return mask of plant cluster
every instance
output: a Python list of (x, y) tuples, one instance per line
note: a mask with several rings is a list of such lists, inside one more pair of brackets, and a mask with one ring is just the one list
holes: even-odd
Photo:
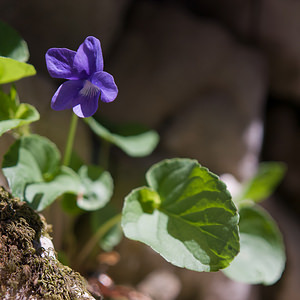
[[(0, 21), (0, 84), (10, 84), (9, 92), (0, 89), (0, 136), (4, 134), (12, 134), (15, 141), (3, 157), (2, 170), (8, 182), (13, 197), (17, 197), (33, 210), (39, 212), (58, 200), (64, 210), (75, 218), (88, 211), (91, 221), (92, 235), (79, 254), (77, 263), (83, 263), (92, 251), (99, 246), (105, 251), (111, 250), (119, 243), (123, 232), (126, 237), (147, 244), (173, 265), (201, 272), (209, 272), (223, 270), (226, 275), (236, 280), (251, 283), (273, 284), (280, 278), (285, 264), (285, 255), (283, 241), (275, 222), (267, 212), (257, 203), (270, 195), (283, 177), (285, 169), (284, 164), (272, 162), (262, 164), (254, 177), (241, 185), (239, 193), (232, 197), (224, 182), (217, 176), (193, 159), (183, 158), (166, 159), (153, 165), (146, 174), (147, 185), (135, 189), (125, 198), (122, 212), (117, 211), (112, 207), (113, 181), (108, 169), (107, 155), (102, 157), (102, 166), (85, 164), (74, 154), (73, 145), (78, 119), (85, 122), (100, 139), (108, 151), (110, 146), (117, 146), (130, 156), (137, 157), (149, 155), (155, 148), (159, 139), (158, 135), (155, 131), (123, 126), (121, 131), (105, 128), (93, 115), (97, 111), (99, 99), (107, 103), (113, 101), (117, 97), (118, 89), (112, 75), (105, 73), (100, 42), (96, 37), (87, 37), (76, 51), (63, 48), (50, 48), (46, 54), (46, 62), (49, 73), (52, 77), (66, 79), (53, 96), (50, 106), (55, 110), (73, 109), (72, 118), (63, 159), (55, 143), (45, 137), (31, 133), (30, 124), (39, 120), (39, 112), (31, 105), (20, 102), (14, 83), (21, 78), (34, 75), (35, 71), (34, 67), (26, 62), (29, 57), (27, 45), (17, 32), (4, 23)], [(26, 285), (31, 280), (31, 287), (42, 293), (40, 288), (34, 285), (35, 279), (31, 276), (27, 281), (18, 277), (19, 284)], [(20, 236), (20, 243), (28, 244), (37, 232), (29, 228), (27, 240)], [(13, 258), (12, 250), (7, 250), (6, 256), (1, 256), (0, 274), (3, 274), (3, 260)], [(29, 244), (29, 248), (19, 248), (18, 256), (27, 254), (26, 249), (34, 249)], [(2, 234), (0, 250), (9, 247)], [(1, 211), (1, 222), (7, 223), (5, 227), (11, 226)], [(11, 272), (24, 272), (25, 263), (22, 270), (14, 267)]]

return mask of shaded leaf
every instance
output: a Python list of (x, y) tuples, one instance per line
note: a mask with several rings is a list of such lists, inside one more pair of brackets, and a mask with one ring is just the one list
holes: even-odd
[(70, 193), (65, 193), (62, 198), (61, 201), (61, 206), (63, 210), (67, 213), (71, 215), (76, 216), (83, 213), (84, 211), (77, 206), (77, 199), (78, 195)]
[[(113, 206), (108, 203), (106, 206), (92, 213), (91, 218), (91, 222), (94, 233), (95, 232), (108, 221), (112, 218), (119, 214), (119, 213)], [(99, 244), (101, 248), (105, 251), (110, 251), (121, 241), (122, 237), (122, 232), (120, 224), (116, 224), (100, 239)]]
[(155, 165), (147, 172), (146, 176), (149, 187), (144, 187), (134, 190), (126, 197), (123, 209), (122, 226), (125, 234), (128, 238), (146, 243), (159, 253), (168, 261), (177, 266), (197, 271), (215, 271), (227, 267), (239, 250), (238, 219), (237, 210), (226, 187), (215, 175), (199, 165), (197, 161), (188, 159), (172, 159), (163, 161)]
[(244, 282), (250, 284), (257, 284), (261, 283), (268, 285), (275, 283), (280, 278), (285, 266), (285, 253), (283, 241), (279, 230), (275, 222), (267, 212), (257, 206), (252, 207), (244, 207), (240, 209), (240, 252), (228, 268), (224, 269), (223, 272), (229, 277), (234, 280)]
[(3, 21), (0, 21), (0, 56), (9, 57), (16, 60), (23, 62), (26, 62), (29, 58), (29, 53), (28, 49), (27, 44), (15, 30)]
[(110, 132), (109, 130), (100, 124), (94, 119), (92, 117), (84, 119), (91, 129), (96, 134), (105, 140), (117, 146), (123, 150), (127, 154), (131, 156), (136, 157), (146, 156), (150, 154), (154, 150), (157, 145), (159, 140), (159, 136), (155, 131), (151, 130), (146, 131), (144, 130), (134, 134), (135, 135), (122, 135)]

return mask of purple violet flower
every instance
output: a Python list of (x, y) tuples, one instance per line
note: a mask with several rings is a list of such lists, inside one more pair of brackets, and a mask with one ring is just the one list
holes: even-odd
[(108, 73), (103, 71), (103, 59), (100, 41), (94, 37), (90, 36), (79, 46), (77, 52), (64, 48), (52, 48), (47, 51), (46, 56), (46, 63), (50, 76), (57, 78), (69, 79), (65, 82), (57, 89), (52, 99), (51, 104), (52, 109), (57, 110), (61, 110), (73, 108), (74, 113), (78, 116), (84, 118), (92, 116), (97, 110), (99, 97), (104, 102), (110, 102), (114, 101), (118, 93), (118, 89), (114, 81), (113, 76)]

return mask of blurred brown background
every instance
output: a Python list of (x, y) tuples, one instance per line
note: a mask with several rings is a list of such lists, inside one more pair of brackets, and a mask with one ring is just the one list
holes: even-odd
[[(264, 204), (277, 221), (284, 235), (287, 249), (287, 265), (282, 279), (272, 287), (252, 286), (231, 282), (220, 273), (212, 274), (200, 274), (171, 267), (149, 249), (130, 241), (122, 243), (120, 249), (122, 260), (111, 272), (114, 279), (121, 284), (133, 284), (163, 291), (156, 299), (163, 300), (181, 299), (186, 300), (248, 300), (252, 299), (297, 300), (300, 294), (300, 240), (299, 236), (300, 186), (300, 2), (293, 0), (179, 0), (175, 1), (117, 0), (0, 0), (0, 18), (18, 30), (28, 44), (31, 56), (30, 61), (37, 69), (38, 75), (18, 82), (21, 100), (36, 105), (41, 114), (41, 121), (34, 126), (36, 131), (49, 137), (63, 148), (71, 112), (51, 112), (50, 100), (59, 83), (48, 76), (44, 56), (49, 47), (64, 47), (76, 50), (88, 34), (101, 39), (106, 71), (114, 75), (119, 91), (118, 99), (110, 104), (100, 104), (99, 115), (119, 123), (133, 121), (141, 123), (157, 130), (161, 136), (161, 142), (155, 152), (148, 158), (132, 159), (117, 150), (113, 153), (114, 161), (121, 163), (111, 171), (115, 177), (116, 197), (121, 200), (131, 189), (143, 183), (143, 175), (150, 165), (163, 158), (179, 156), (194, 158), (217, 174), (232, 173), (240, 180), (245, 180), (255, 172), (258, 162), (272, 160), (286, 162), (288, 167), (286, 177), (274, 196)], [(92, 159), (90, 150), (95, 147), (92, 136), (83, 124), (79, 129), (80, 138), (76, 143), (76, 149), (88, 162)], [(55, 226), (60, 227), (59, 216), (52, 216), (57, 251), (61, 242)], [(4, 152), (11, 141), (8, 136), (1, 139), (0, 152)], [(151, 272), (155, 272), (160, 284), (148, 283)]]

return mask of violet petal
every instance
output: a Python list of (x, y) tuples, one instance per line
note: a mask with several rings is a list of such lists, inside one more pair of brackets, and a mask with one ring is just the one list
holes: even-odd
[(68, 81), (64, 83), (58, 88), (53, 97), (51, 101), (51, 108), (55, 110), (61, 110), (73, 108), (75, 106), (82, 100), (79, 93), (82, 88), (83, 88), (84, 82), (83, 80), (75, 80), (73, 81)]
[(90, 36), (85, 39), (85, 40), (79, 47), (76, 53), (74, 60), (74, 67), (76, 68), (77, 72), (81, 74), (81, 78), (86, 77), (86, 78), (96, 72), (103, 70), (103, 59), (100, 41), (94, 37)]
[(110, 102), (114, 101), (117, 96), (118, 92), (118, 89), (115, 83), (113, 76), (106, 72), (102, 71), (94, 74), (91, 79), (92, 83), (99, 87), (101, 91), (101, 93), (100, 97), (103, 102)]
[(92, 116), (97, 110), (98, 108), (99, 92), (98, 95), (93, 97), (87, 98), (88, 97), (82, 98), (82, 101), (77, 105), (73, 107), (73, 112), (78, 116), (82, 118), (86, 118)]
[(79, 73), (75, 70), (73, 69), (73, 65), (74, 59), (76, 52), (65, 48), (52, 48), (47, 51), (47, 52), (45, 56), (46, 60), (46, 63), (50, 76), (55, 78), (72, 79), (74, 80), (79, 79)]

